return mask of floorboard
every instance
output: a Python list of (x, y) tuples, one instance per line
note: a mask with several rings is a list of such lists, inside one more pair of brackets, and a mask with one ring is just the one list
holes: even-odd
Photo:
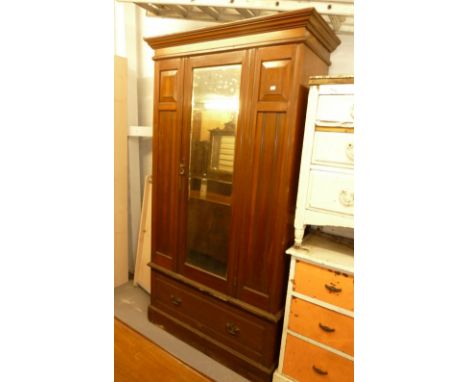
[(191, 368), (156, 345), (140, 334), (129, 327), (121, 321), (114, 319), (114, 382), (153, 382), (157, 381), (172, 382), (211, 382), (212, 380), (204, 376)]

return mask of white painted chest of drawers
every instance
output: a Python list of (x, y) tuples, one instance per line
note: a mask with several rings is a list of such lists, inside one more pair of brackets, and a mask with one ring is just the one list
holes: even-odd
[(306, 225), (346, 227), (354, 228), (354, 76), (325, 76), (323, 77), (311, 77), (309, 81), (309, 94), (301, 162), (295, 217), (295, 245), (301, 245)]

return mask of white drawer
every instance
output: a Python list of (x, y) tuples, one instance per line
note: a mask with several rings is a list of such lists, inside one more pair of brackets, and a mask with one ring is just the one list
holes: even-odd
[(317, 114), (315, 124), (325, 126), (345, 125), (354, 126), (354, 96), (349, 94), (321, 94), (318, 98)]
[(327, 171), (316, 169), (312, 169), (310, 173), (309, 180), (307, 200), (307, 209), (316, 209), (328, 212), (350, 215), (354, 215), (354, 177), (352, 172)]
[(314, 139), (312, 157), (312, 163), (333, 166), (344, 166), (352, 169), (354, 162), (354, 134), (350, 133), (332, 132), (321, 132), (317, 131), (314, 135)]

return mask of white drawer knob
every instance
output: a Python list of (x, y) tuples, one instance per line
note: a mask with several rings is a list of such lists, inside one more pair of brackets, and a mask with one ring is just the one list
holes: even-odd
[(346, 207), (350, 207), (354, 205), (354, 194), (355, 193), (344, 190), (342, 190), (339, 195), (339, 200), (342, 205)]
[(349, 143), (346, 147), (346, 151), (345, 149), (346, 155), (350, 161), (354, 161), (354, 147), (353, 143)]

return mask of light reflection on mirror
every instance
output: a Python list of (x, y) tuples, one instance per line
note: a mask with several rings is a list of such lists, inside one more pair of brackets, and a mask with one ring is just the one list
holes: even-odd
[(231, 214), (231, 200), (234, 166), (236, 131), (239, 109), (241, 65), (198, 68), (193, 69), (193, 81), (190, 153), (190, 164), (188, 182), (187, 241), (187, 264), (222, 277), (226, 275)]

